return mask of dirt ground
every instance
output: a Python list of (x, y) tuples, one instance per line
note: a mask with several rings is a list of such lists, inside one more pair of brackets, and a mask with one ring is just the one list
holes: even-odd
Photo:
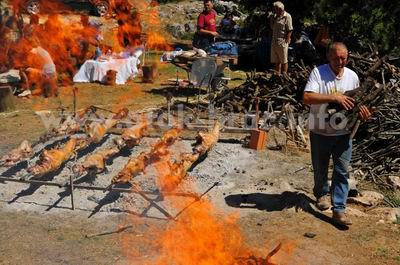
[[(187, 181), (193, 189), (188, 191), (200, 194), (217, 182), (221, 183), (205, 195), (221, 215), (235, 214), (245, 243), (255, 249), (259, 249), (266, 254), (281, 242), (284, 247), (275, 255), (280, 264), (350, 265), (367, 264), (400, 264), (400, 224), (381, 223), (377, 217), (370, 215), (363, 217), (351, 216), (354, 224), (346, 230), (331, 223), (330, 211), (320, 212), (313, 207), (312, 184), (312, 173), (309, 169), (310, 162), (309, 153), (287, 153), (269, 150), (261, 152), (252, 151), (238, 144), (218, 143), (216, 147), (203, 162), (195, 167)], [(126, 244), (125, 237), (131, 237), (141, 243), (149, 227), (158, 227), (161, 231), (175, 224), (155, 209), (141, 212), (103, 210), (91, 217), (92, 210), (101, 198), (105, 196), (101, 191), (92, 195), (77, 193), (81, 204), (74, 212), (69, 207), (69, 194), (59, 206), (51, 207), (57, 197), (51, 197), (41, 201), (35, 200), (49, 193), (56, 194), (61, 191), (56, 186), (36, 190), (20, 199), (12, 201), (13, 197), (27, 188), (25, 184), (0, 183), (0, 264), (151, 264), (158, 254), (157, 250), (140, 246), (140, 254), (133, 259), (126, 253), (139, 248), (139, 244)], [(114, 109), (125, 106), (132, 110), (145, 109), (165, 104), (165, 94), (170, 91), (184, 98), (187, 94), (193, 96), (193, 92), (177, 90), (175, 86), (167, 84), (167, 79), (175, 77), (175, 68), (162, 64), (159, 69), (159, 77), (154, 84), (142, 84), (139, 79), (122, 86), (105, 86), (97, 84), (78, 84), (78, 109), (93, 105)], [(48, 110), (57, 111), (62, 107), (71, 112), (73, 104), (72, 88), (61, 88), (59, 98), (49, 98), (15, 99), (16, 111), (0, 114), (0, 155), (4, 154), (25, 139), (35, 142), (45, 131), (45, 126), (35, 111)], [(125, 209), (140, 204), (139, 200), (127, 195), (118, 207)], [(178, 212), (167, 205), (157, 200), (167, 211)], [(193, 204), (190, 208), (197, 208), (199, 204)], [(180, 72), (181, 79), (185, 73)]]
[[(268, 151), (241, 157), (249, 151), (239, 145), (231, 145), (229, 151), (233, 157), (225, 158), (221, 154), (226, 147), (220, 147), (218, 153), (213, 151), (205, 164), (199, 164), (191, 175), (198, 188), (196, 192), (201, 193), (215, 181), (220, 181), (221, 185), (211, 191), (207, 196), (218, 209), (228, 213), (237, 212), (240, 216), (238, 222), (246, 242), (257, 248), (263, 248), (267, 252), (280, 242), (291, 246), (291, 251), (280, 251), (277, 255), (282, 264), (400, 264), (399, 225), (378, 223), (377, 217), (352, 217), (354, 224), (347, 232), (339, 229), (330, 222), (330, 212), (322, 213), (316, 210), (296, 212), (296, 208), (310, 209), (306, 206), (313, 198), (311, 194), (312, 173), (308, 171), (309, 153), (287, 154), (277, 151)], [(122, 242), (123, 236), (141, 234), (141, 231), (133, 230), (126, 219), (130, 214), (107, 213), (89, 218), (90, 208), (71, 211), (68, 206), (60, 206), (57, 210), (45, 211), (51, 206), (50, 202), (36, 205), (31, 196), (40, 195), (40, 190), (22, 200), (10, 205), (7, 200), (0, 201), (1, 212), (0, 217), (1, 228), (0, 237), (1, 264), (144, 264), (158, 253), (151, 251), (136, 260), (126, 259), (126, 247)], [(119, 106), (121, 98), (125, 99), (123, 104), (133, 109), (152, 107), (166, 102), (162, 94), (169, 88), (158, 84), (142, 84), (134, 82), (126, 86), (118, 87), (108, 87), (100, 85), (79, 85), (79, 108), (93, 104), (108, 107)], [(0, 115), (1, 146), (2, 154), (14, 147), (24, 139), (36, 139), (46, 130), (34, 110), (57, 109), (58, 99), (48, 99), (37, 98), (31, 100), (17, 99), (17, 112)], [(139, 217), (146, 226), (168, 226), (171, 221), (159, 220), (161, 214)], [(70, 109), (72, 100), (67, 87), (62, 92), (63, 103)], [(0, 190), (8, 190), (10, 184), (2, 183)], [(141, 93), (129, 92), (136, 86), (140, 87)], [(315, 238), (304, 237), (305, 233), (315, 233)], [(21, 183), (15, 194), (26, 189)], [(224, 167), (225, 160), (231, 160), (228, 168)], [(308, 168), (295, 174), (293, 172), (303, 167)], [(223, 170), (216, 170), (218, 163), (222, 165)], [(47, 190), (54, 189), (58, 192), (58, 188), (51, 187)], [(70, 204), (67, 197), (65, 205)], [(241, 159), (232, 160), (236, 156)]]

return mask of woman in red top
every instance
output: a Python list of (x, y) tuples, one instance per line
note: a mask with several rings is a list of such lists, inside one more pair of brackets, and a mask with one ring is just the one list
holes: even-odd
[(193, 46), (204, 50), (208, 48), (213, 42), (214, 44), (215, 39), (218, 35), (216, 28), (217, 28), (216, 23), (216, 13), (213, 8), (212, 0), (204, 0), (204, 11), (199, 15), (198, 20), (197, 26), (198, 30), (195, 35), (193, 42)]

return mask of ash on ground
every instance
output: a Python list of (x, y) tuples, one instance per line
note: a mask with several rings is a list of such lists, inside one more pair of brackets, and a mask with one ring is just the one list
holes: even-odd
[[(286, 191), (302, 191), (311, 189), (312, 177), (308, 169), (296, 172), (296, 170), (307, 167), (309, 153), (298, 156), (288, 156), (279, 151), (257, 151), (246, 148), (239, 144), (218, 143), (207, 155), (207, 156), (190, 171), (174, 192), (186, 194), (201, 194), (218, 182), (218, 185), (208, 192), (206, 196), (223, 211), (235, 210), (229, 202), (229, 198), (252, 196), (259, 193), (280, 194)], [(171, 214), (176, 214), (176, 209), (169, 207), (160, 194), (157, 185), (157, 171), (151, 164), (146, 171), (132, 180), (140, 190), (145, 192), (145, 199), (141, 194), (110, 191), (102, 191), (78, 189), (74, 190), (75, 213), (91, 216), (107, 216), (111, 214), (128, 213), (144, 217), (165, 218), (165, 214), (151, 204), (152, 201)], [(68, 189), (42, 185), (11, 182), (0, 183), (0, 206), (3, 210), (18, 211), (22, 210), (31, 211), (43, 214), (52, 213), (66, 213), (71, 210), (71, 193)], [(144, 138), (140, 144), (129, 151), (118, 154), (108, 163), (106, 172), (95, 175), (85, 175), (75, 179), (75, 185), (83, 185), (101, 187), (107, 187), (114, 176), (123, 168), (130, 158), (150, 149), (157, 139), (153, 138)], [(115, 135), (110, 135), (97, 145), (90, 146), (82, 152), (78, 152), (77, 157), (69, 161), (59, 170), (51, 174), (43, 180), (64, 184), (68, 182), (74, 165), (84, 161), (86, 156), (96, 151), (113, 146)], [(0, 168), (0, 174), (5, 177), (18, 178), (26, 173), (27, 163), (23, 162), (11, 168)], [(28, 164), (35, 164), (43, 148), (48, 149), (66, 141), (64, 137), (34, 146), (35, 156)], [(181, 140), (170, 147), (171, 154), (177, 154), (191, 151), (193, 141)], [(115, 187), (130, 189), (131, 184), (120, 184)], [(247, 214), (246, 209), (239, 214)], [(186, 197), (189, 201), (195, 198)], [(246, 202), (242, 201), (236, 206)]]

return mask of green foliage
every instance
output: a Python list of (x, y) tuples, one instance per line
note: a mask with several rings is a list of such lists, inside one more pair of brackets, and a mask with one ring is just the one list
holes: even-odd
[[(300, 28), (300, 24), (306, 21), (314, 21), (318, 24), (325, 22), (330, 22), (333, 29), (333, 33), (338, 40), (348, 37), (358, 37), (366, 43), (374, 43), (379, 50), (384, 53), (388, 53), (396, 47), (400, 46), (400, 6), (399, 2), (386, 0), (379, 1), (373, 0), (343, 0), (339, 1), (321, 0), (293, 0), (289, 1), (281, 0), (285, 4), (285, 8), (292, 16), (295, 28)], [(253, 13), (261, 10), (265, 12), (271, 11), (273, 1), (251, 0), (239, 0), (240, 7), (249, 13)]]
[(194, 36), (194, 33), (192, 32), (186, 32), (179, 38), (182, 40), (193, 40)]

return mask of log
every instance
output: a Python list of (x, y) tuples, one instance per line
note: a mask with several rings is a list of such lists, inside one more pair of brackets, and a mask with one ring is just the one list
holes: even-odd
[(12, 90), (10, 86), (0, 86), (0, 112), (3, 112), (13, 110), (15, 107), (13, 99), (13, 95)]

